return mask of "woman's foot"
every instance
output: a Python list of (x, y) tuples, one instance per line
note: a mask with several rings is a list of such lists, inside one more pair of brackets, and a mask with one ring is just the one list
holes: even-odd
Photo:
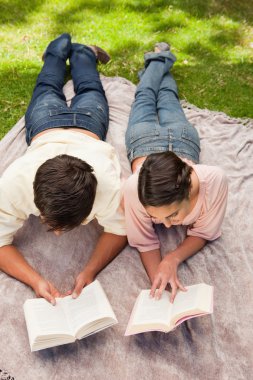
[(164, 42), (159, 42), (157, 43), (156, 43), (154, 48), (154, 52), (157, 53), (164, 51), (169, 51), (170, 49), (170, 45), (168, 43)]

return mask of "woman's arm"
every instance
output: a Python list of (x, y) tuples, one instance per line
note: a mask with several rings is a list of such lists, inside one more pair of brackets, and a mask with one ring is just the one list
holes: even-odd
[(151, 284), (152, 284), (155, 278), (155, 275), (162, 260), (160, 249), (156, 249), (154, 250), (153, 250), (145, 252), (140, 252), (140, 255), (142, 263), (150, 280)]
[(178, 265), (196, 253), (206, 245), (206, 240), (202, 238), (193, 236), (188, 236), (176, 249), (165, 256), (159, 265), (157, 269), (151, 290), (151, 296), (156, 296), (157, 300), (161, 297), (162, 293), (166, 287), (168, 283), (171, 285), (172, 291), (171, 298), (171, 302), (173, 302), (178, 288), (183, 291), (186, 290), (179, 280), (177, 275), (177, 271)]

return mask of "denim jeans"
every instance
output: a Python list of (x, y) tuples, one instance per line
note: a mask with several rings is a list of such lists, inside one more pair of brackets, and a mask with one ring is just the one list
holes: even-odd
[(131, 163), (136, 157), (148, 156), (149, 154), (167, 151), (172, 151), (179, 156), (187, 158), (196, 163), (199, 163), (200, 143), (197, 131), (188, 121), (185, 116), (179, 101), (177, 87), (175, 81), (169, 71), (177, 58), (169, 51), (164, 51), (159, 53), (145, 53), (145, 66), (140, 75), (140, 82), (136, 89), (135, 100), (132, 106), (126, 136), (126, 144), (128, 157)]
[[(109, 118), (109, 113), (107, 100), (96, 67), (96, 58), (94, 52), (87, 46), (75, 43), (71, 44), (71, 37), (67, 34), (63, 34), (55, 40), (51, 42), (46, 50), (44, 57), (44, 65), (37, 79), (32, 98), (25, 115), (26, 131), (26, 140), (28, 145), (30, 145), (32, 138), (39, 133), (47, 129), (63, 127), (69, 128), (74, 127), (81, 128), (95, 133), (101, 140), (105, 139), (108, 128)], [(69, 57), (71, 72), (74, 85), (75, 95), (71, 102), (70, 107), (67, 106), (65, 97), (63, 93), (63, 88), (66, 71), (66, 61)]]

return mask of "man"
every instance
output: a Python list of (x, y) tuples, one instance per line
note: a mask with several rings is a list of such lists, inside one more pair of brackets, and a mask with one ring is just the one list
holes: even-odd
[[(124, 247), (126, 243), (124, 217), (119, 208), (120, 202), (120, 167), (113, 147), (103, 141), (105, 139), (109, 121), (108, 105), (96, 66), (97, 60), (106, 63), (110, 58), (105, 51), (95, 46), (88, 46), (72, 43), (70, 35), (64, 34), (49, 44), (43, 56), (44, 65), (38, 77), (31, 101), (25, 115), (27, 152), (7, 168), (0, 180), (0, 270), (32, 287), (38, 297), (43, 297), (54, 305), (56, 296), (61, 296), (60, 292), (34, 269), (29, 264), (13, 244), (13, 236), (30, 214), (40, 216), (42, 222), (47, 224), (56, 235), (82, 224), (86, 224), (95, 218), (104, 229), (86, 266), (77, 277), (72, 294), (73, 298), (77, 297), (84, 286), (92, 282), (97, 273), (107, 265)], [(62, 90), (66, 71), (66, 61), (69, 57), (70, 68), (76, 94), (68, 107)]]

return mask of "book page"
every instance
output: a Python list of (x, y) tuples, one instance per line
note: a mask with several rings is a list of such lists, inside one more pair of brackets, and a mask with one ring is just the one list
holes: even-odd
[(36, 337), (41, 335), (60, 334), (71, 334), (70, 328), (68, 326), (67, 321), (65, 317), (64, 312), (61, 306), (61, 299), (57, 299), (56, 305), (54, 306), (49, 303), (44, 299), (30, 299), (25, 301), (24, 306), (24, 310), (27, 327), (29, 336), (33, 342)]
[(150, 298), (150, 290), (142, 290), (137, 300), (133, 311), (133, 315), (131, 317), (131, 324), (138, 325), (160, 323), (168, 325), (169, 318), (171, 311), (171, 304), (169, 301), (169, 291), (164, 291), (161, 297), (158, 301), (154, 298)]
[(191, 315), (192, 312), (197, 314), (203, 313), (207, 313), (211, 312), (212, 298), (212, 286), (204, 284), (199, 284), (186, 287), (188, 289), (187, 292), (179, 291), (178, 292), (175, 298), (172, 309), (172, 314), (171, 316), (173, 320), (176, 316)]
[(80, 296), (76, 300), (69, 296), (65, 298), (64, 307), (65, 313), (71, 326), (72, 332), (75, 335), (80, 328), (92, 322), (106, 317), (115, 319), (117, 321), (116, 317), (109, 302), (105, 293), (98, 280), (96, 280), (84, 288)]

